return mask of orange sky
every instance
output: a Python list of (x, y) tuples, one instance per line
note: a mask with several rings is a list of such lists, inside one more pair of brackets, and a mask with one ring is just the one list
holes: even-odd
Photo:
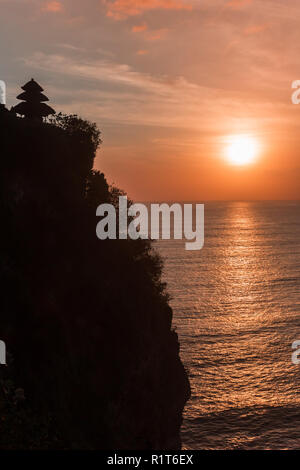
[[(110, 182), (114, 182), (136, 200), (208, 200), (299, 199), (300, 106), (291, 104), (292, 82), (300, 78), (300, 2), (295, 0), (85, 0), (46, 1), (42, 0), (0, 0), (0, 79), (5, 80), (8, 88), (8, 105), (15, 104), (18, 87), (34, 76), (43, 85), (55, 109), (67, 112), (75, 112), (97, 123), (103, 133), (103, 144), (95, 165), (107, 174)], [(249, 135), (260, 145), (256, 161), (242, 167), (230, 165), (224, 156), (228, 137), (241, 134)]]

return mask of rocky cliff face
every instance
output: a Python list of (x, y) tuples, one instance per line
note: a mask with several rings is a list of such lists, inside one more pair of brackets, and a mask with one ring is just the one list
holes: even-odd
[[(178, 337), (171, 327), (172, 315), (164, 285), (161, 281), (161, 262), (148, 241), (99, 241), (95, 234), (97, 206), (103, 202), (114, 202), (118, 191), (108, 187), (103, 174), (92, 171), (94, 152), (91, 141), (95, 127), (75, 119), (51, 125), (18, 118), (3, 111), (0, 115), (0, 200), (2, 219), (0, 251), (0, 276), (4, 294), (1, 298), (0, 332), (14, 360), (7, 372), (14, 378), (15, 386), (25, 389), (26, 402), (16, 404), (9, 393), (1, 399), (3, 413), (10, 417), (21, 412), (24, 422), (19, 420), (18, 440), (14, 442), (13, 431), (9, 442), (0, 438), (0, 447), (131, 449), (179, 449), (182, 412), (190, 393), (188, 378), (179, 357)], [(34, 421), (37, 431), (34, 436), (26, 431)], [(2, 388), (8, 377), (2, 377), (0, 384)]]

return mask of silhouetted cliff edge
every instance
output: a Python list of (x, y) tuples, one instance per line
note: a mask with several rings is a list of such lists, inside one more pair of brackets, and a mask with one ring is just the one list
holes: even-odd
[(114, 202), (119, 191), (109, 188), (103, 174), (92, 170), (99, 134), (95, 126), (76, 117), (57, 117), (51, 125), (22, 118), (1, 110), (0, 115), (0, 194), (1, 216), (0, 271), (2, 294), (1, 298), (0, 339), (6, 342), (9, 353), (9, 367), (0, 366), (0, 409), (1, 425), (0, 448), (86, 448), (109, 449), (158, 449), (167, 450), (180, 448), (180, 429), (183, 408), (190, 394), (188, 378), (179, 357), (178, 337), (171, 327), (172, 313), (161, 277), (161, 262), (147, 241), (99, 241), (96, 237), (96, 207), (103, 202)]

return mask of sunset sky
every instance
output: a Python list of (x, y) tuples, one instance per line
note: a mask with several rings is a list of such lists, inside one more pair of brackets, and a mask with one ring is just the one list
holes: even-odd
[[(114, 182), (136, 200), (210, 200), (299, 199), (300, 159), (300, 107), (291, 103), (291, 83), (300, 78), (300, 0), (65, 0), (57, 1), (35, 0), (0, 0), (0, 79), (5, 80), (8, 90), (7, 105), (15, 105), (20, 86), (33, 77), (44, 87), (52, 106), (58, 111), (78, 114), (97, 123), (102, 132), (103, 143), (96, 162), (97, 168), (105, 172), (110, 182)], [(228, 156), (230, 142), (242, 135), (255, 145), (254, 159), (243, 165), (236, 165)]]

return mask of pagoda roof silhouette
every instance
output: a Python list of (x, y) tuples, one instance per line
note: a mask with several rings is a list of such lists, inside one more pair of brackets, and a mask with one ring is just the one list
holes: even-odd
[(44, 102), (49, 101), (48, 97), (42, 93), (44, 91), (42, 87), (33, 79), (32, 79), (21, 87), (23, 92), (17, 96), (17, 99), (21, 100), (22, 102), (13, 107), (12, 110), (16, 113), (28, 118), (41, 120), (43, 118), (55, 113), (55, 110), (46, 104)]
[(42, 87), (32, 78), (31, 80), (26, 83), (26, 84), (21, 87), (24, 91), (35, 92), (42, 92), (44, 91)]
[[(35, 93), (31, 91), (25, 91), (27, 92), (23, 92), (17, 96), (17, 98), (18, 100), (27, 101), (29, 97), (30, 98), (33, 100), (37, 99), (36, 98), (36, 93)], [(43, 94), (44, 93), (39, 93), (38, 96), (38, 101), (41, 102), (49, 101), (48, 97)]]

